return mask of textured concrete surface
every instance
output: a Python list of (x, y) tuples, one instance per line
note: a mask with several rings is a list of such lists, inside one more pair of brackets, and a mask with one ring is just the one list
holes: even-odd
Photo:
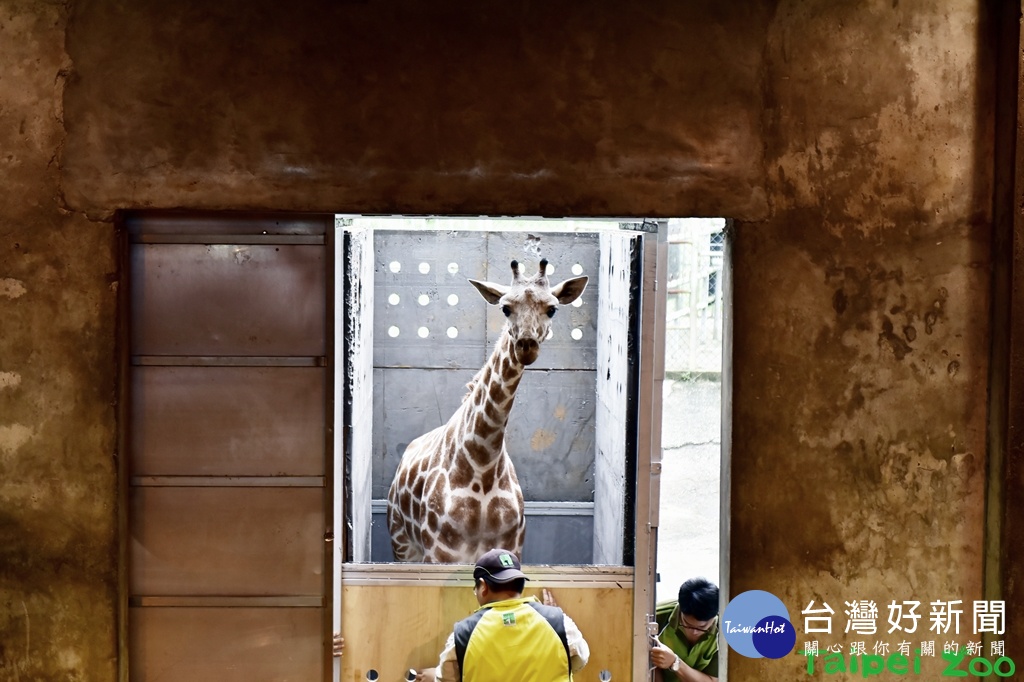
[[(804, 2), (584, 3), (567, 5), (385, 2), (129, 2), (125, 0), (5, 0), (0, 6), (0, 330), (0, 678), (113, 680), (116, 650), (116, 257), (115, 211), (127, 207), (572, 215), (724, 216), (733, 218), (733, 380), (728, 387), (733, 459), (730, 590), (768, 589), (792, 605), (810, 600), (979, 598), (982, 590), (992, 167), (992, 68), (980, 2)], [(731, 658), (732, 680), (802, 677), (797, 663)]]

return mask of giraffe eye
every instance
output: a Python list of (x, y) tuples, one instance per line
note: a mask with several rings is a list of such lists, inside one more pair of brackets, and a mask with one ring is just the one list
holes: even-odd
[(506, 305), (502, 305), (502, 312), (506, 317), (510, 316), (512, 312), (510, 306)]
[(547, 309), (546, 313), (549, 318), (553, 318), (557, 310), (556, 306), (551, 306)]

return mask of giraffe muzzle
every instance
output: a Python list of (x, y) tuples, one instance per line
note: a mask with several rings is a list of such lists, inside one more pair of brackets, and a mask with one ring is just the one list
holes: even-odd
[(520, 363), (526, 366), (533, 364), (537, 359), (539, 352), (539, 343), (533, 339), (518, 339), (515, 343), (516, 356)]

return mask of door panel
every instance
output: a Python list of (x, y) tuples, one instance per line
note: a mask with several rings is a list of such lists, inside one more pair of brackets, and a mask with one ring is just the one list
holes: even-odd
[(133, 491), (131, 512), (133, 520), (131, 551), (131, 592), (137, 595), (307, 595), (321, 593), (323, 558), (323, 494), (320, 488), (241, 487), (237, 488), (136, 486)]
[(122, 505), (121, 562), (123, 574), (121, 678), (182, 682), (238, 680), (321, 680), (330, 678), (333, 530), (332, 377), (328, 369), (333, 340), (332, 299), (325, 284), (331, 280), (333, 216), (231, 216), (139, 213), (126, 216), (125, 356), (123, 462), (121, 467)]
[(315, 367), (179, 367), (147, 366), (135, 368), (132, 389), (137, 410), (132, 432), (133, 476), (205, 475), (218, 476), (320, 476), (324, 475), (325, 371)]
[(158, 244), (137, 244), (132, 251), (132, 345), (134, 353), (143, 355), (300, 356), (323, 356), (325, 347), (325, 249), (321, 245), (195, 244)]
[(321, 617), (319, 608), (202, 608), (177, 607), (173, 608), (130, 608), (130, 626), (133, 637), (131, 680), (179, 680), (193, 682), (307, 682), (324, 678), (320, 645)]

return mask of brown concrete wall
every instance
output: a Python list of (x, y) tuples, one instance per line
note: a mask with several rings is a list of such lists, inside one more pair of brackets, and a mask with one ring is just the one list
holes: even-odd
[[(723, 215), (736, 219), (731, 590), (767, 589), (791, 604), (824, 599), (840, 612), (845, 599), (980, 599), (984, 493), (991, 153), (990, 104), (975, 1), (919, 2), (583, 3), (555, 7), (533, 3), (301, 2), (8, 1), (0, 2), (0, 173), (8, 190), (0, 201), (0, 675), (16, 679), (113, 680), (115, 667), (115, 273), (113, 212), (120, 208), (189, 208), (544, 215)], [(781, 679), (798, 665), (733, 657), (732, 679)]]
[[(735, 312), (732, 589), (761, 587), (802, 608), (812, 599), (835, 608), (839, 635), (801, 638), (820, 642), (890, 641), (938, 639), (924, 627), (914, 636), (885, 635), (890, 601), (919, 600), (926, 620), (931, 600), (963, 599), (967, 607), (961, 643), (972, 630), (970, 601), (982, 598), (991, 224), (991, 89), (979, 69), (979, 17), (973, 3), (946, 3), (943, 12), (932, 15), (925, 3), (873, 4), (781, 3), (766, 47), (766, 187), (773, 215), (762, 224), (738, 224), (735, 253)], [(880, 610), (880, 636), (844, 635), (846, 602), (873, 598)], [(778, 663), (731, 658), (744, 680), (777, 675)]]
[(117, 276), (111, 227), (57, 207), (60, 185), (59, 152), (66, 135), (62, 123), (62, 93), (68, 62), (64, 49), (66, 20), (65, 6), (58, 2), (0, 2), (0, 185), (4, 190), (0, 199), (0, 680), (113, 680), (115, 672), (116, 518), (115, 459), (115, 305)]

